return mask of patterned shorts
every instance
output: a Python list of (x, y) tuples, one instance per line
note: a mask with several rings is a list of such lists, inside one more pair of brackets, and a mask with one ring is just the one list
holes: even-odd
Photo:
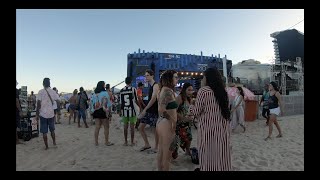
[(158, 119), (158, 115), (156, 114), (146, 112), (146, 115), (142, 118), (140, 119), (140, 123), (144, 123), (150, 125), (152, 127), (156, 127), (156, 124)]

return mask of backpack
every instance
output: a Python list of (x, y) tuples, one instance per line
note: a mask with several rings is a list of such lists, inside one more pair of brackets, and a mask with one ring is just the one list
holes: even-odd
[(191, 148), (190, 147), (191, 153), (191, 160), (193, 164), (197, 164), (198, 165), (199, 164), (198, 151), (195, 147)]

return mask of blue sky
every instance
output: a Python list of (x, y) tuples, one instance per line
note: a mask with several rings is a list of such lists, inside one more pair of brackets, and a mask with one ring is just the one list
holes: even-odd
[[(19, 83), (18, 88), (23, 85), (28, 86), (28, 94), (32, 91), (38, 92), (42, 88), (42, 79), (48, 76), (51, 80), (51, 87), (57, 87), (60, 92), (70, 92), (82, 86), (86, 89), (93, 89), (99, 80), (104, 80), (112, 86), (124, 80), (127, 72), (127, 53), (137, 52), (139, 48), (148, 52), (158, 52), (200, 55), (201, 50), (205, 56), (217, 55), (226, 56), (235, 64), (242, 60), (251, 59), (259, 60), (263, 63), (268, 63), (274, 56), (272, 39), (269, 35), (276, 31), (281, 31), (289, 28), (304, 19), (304, 10), (283, 10), (279, 9), (273, 10), (249, 10), (245, 9), (215, 10), (137, 10), (103, 10), (67, 9), (63, 10), (16, 10), (16, 76)], [(293, 28), (304, 33), (304, 20)]]

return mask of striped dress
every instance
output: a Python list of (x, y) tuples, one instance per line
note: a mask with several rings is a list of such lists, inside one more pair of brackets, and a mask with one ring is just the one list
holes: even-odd
[(197, 118), (198, 122), (198, 134), (197, 141), (200, 169), (202, 171), (228, 171), (232, 170), (231, 159), (230, 132), (230, 122), (225, 120), (222, 115), (218, 103), (214, 97), (214, 93), (208, 85), (199, 89), (196, 100), (195, 105), (190, 107), (190, 112)]

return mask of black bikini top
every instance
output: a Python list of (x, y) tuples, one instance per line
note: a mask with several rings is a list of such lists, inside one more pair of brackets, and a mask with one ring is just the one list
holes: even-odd
[(174, 109), (178, 108), (178, 103), (175, 101), (171, 101), (173, 102), (168, 103), (166, 107), (166, 109)]

